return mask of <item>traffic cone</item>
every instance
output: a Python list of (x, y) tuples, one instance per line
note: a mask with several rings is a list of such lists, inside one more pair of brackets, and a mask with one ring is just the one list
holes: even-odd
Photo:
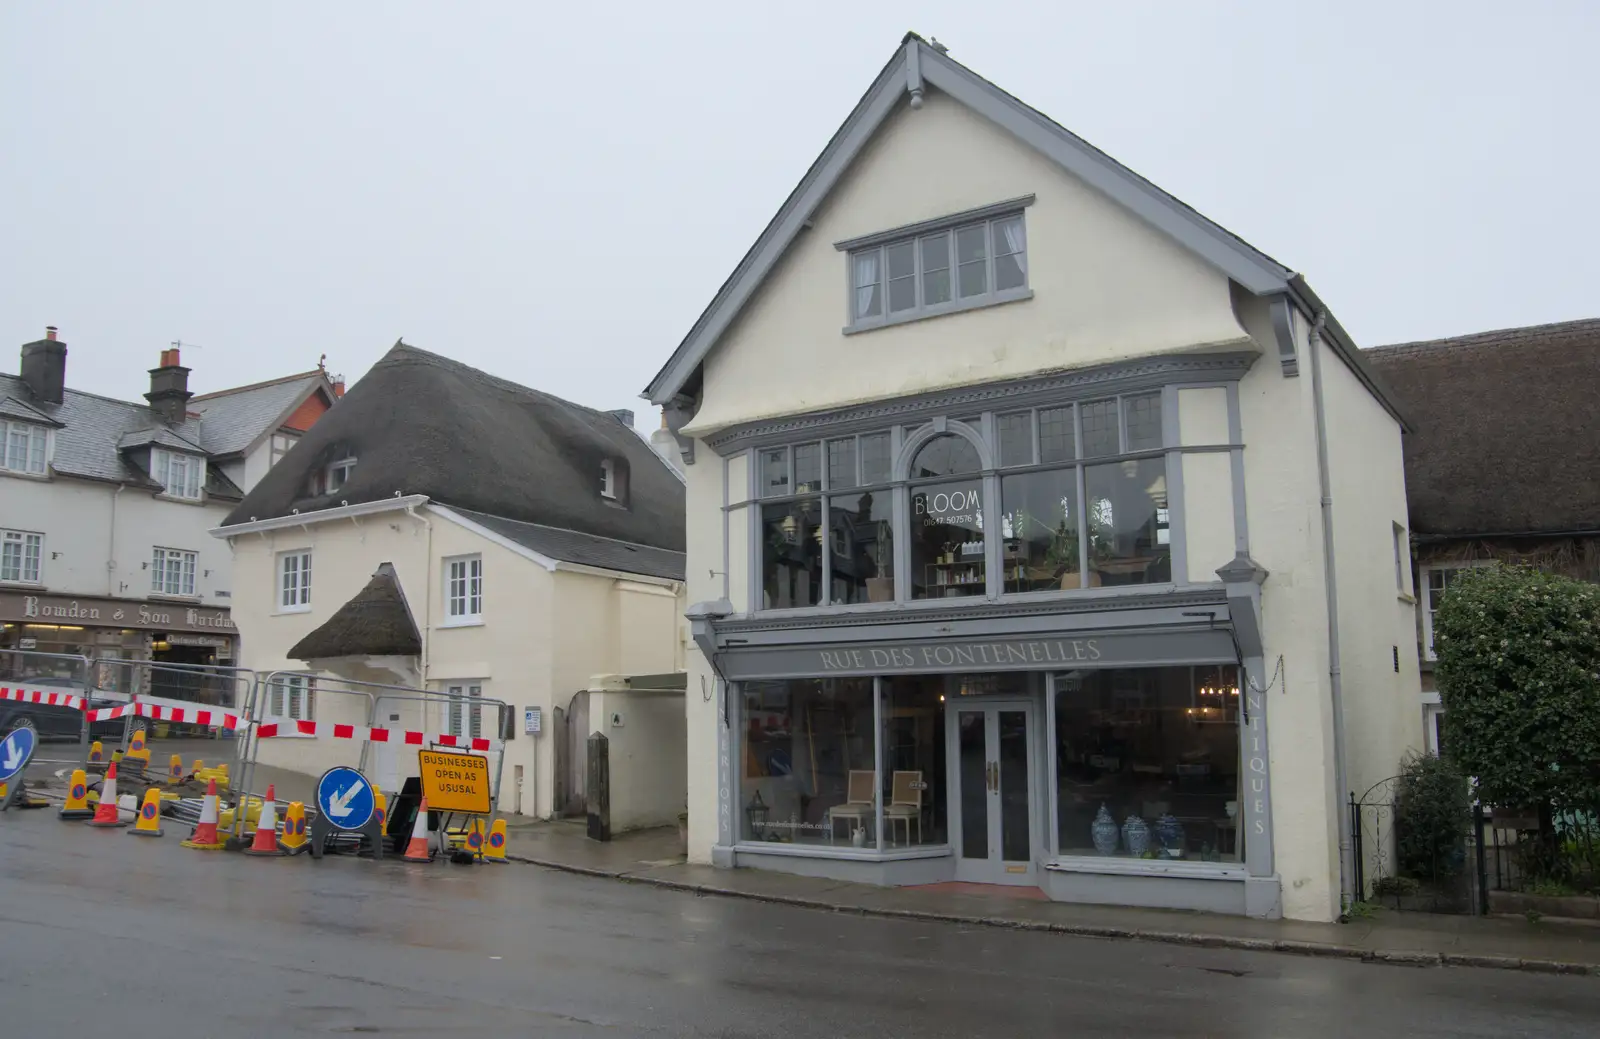
[(284, 854), (278, 846), (276, 823), (275, 785), (269, 785), (261, 810), (252, 846), (245, 850), (245, 854), (255, 856), (269, 856), (278, 857)]
[(126, 825), (119, 817), (118, 808), (118, 798), (116, 789), (117, 765), (114, 761), (108, 767), (103, 783), (99, 802), (93, 818), (86, 821), (86, 825), (98, 827), (120, 827)]
[(129, 831), (130, 834), (151, 837), (160, 837), (164, 832), (160, 824), (160, 793), (154, 786), (147, 790), (140, 808), (134, 829)]
[(202, 771), (205, 767), (203, 759), (195, 758), (189, 770), (190, 774), (197, 774)]
[(218, 798), (215, 780), (211, 780), (202, 803), (200, 819), (190, 838), (182, 842), (182, 847), (204, 850), (221, 850), (225, 845), (218, 835)]
[(168, 783), (176, 783), (182, 780), (184, 773), (182, 763), (181, 754), (174, 754), (170, 757), (168, 769)]
[(101, 741), (96, 740), (92, 742), (88, 758), (88, 763), (103, 763), (105, 759), (103, 745)]
[(465, 840), (465, 850), (475, 857), (481, 858), (483, 853), (486, 835), (484, 820), (480, 817), (473, 817), (470, 821)]
[(406, 861), (417, 862), (431, 862), (431, 854), (428, 844), (428, 812), (427, 803), (424, 798), (419, 805), (411, 836), (402, 858)]
[(75, 769), (71, 776), (68, 795), (59, 815), (60, 819), (75, 820), (92, 818), (96, 812), (89, 806), (87, 776), (83, 769)]
[(483, 852), (483, 860), (490, 863), (507, 864), (506, 852), (507, 828), (504, 819), (497, 819), (493, 823), (489, 831), (486, 845)]
[(136, 759), (148, 768), (150, 761), (150, 752), (147, 745), (147, 733), (143, 728), (134, 730), (131, 736), (129, 749), (123, 755), (124, 759)]
[(285, 854), (294, 855), (306, 850), (306, 836), (307, 824), (304, 804), (300, 802), (290, 802), (287, 807), (284, 821), (283, 834), (277, 845)]

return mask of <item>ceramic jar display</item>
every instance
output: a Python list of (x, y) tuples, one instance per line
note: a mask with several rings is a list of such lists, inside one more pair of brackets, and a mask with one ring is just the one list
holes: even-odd
[(1106, 805), (1102, 804), (1091, 825), (1091, 833), (1092, 843), (1097, 853), (1104, 856), (1115, 855), (1118, 843), (1118, 828)]

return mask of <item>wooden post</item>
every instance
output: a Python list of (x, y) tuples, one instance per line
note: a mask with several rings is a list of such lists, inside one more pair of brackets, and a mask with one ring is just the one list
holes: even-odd
[(587, 739), (587, 837), (599, 841), (611, 840), (609, 793), (609, 739), (602, 733), (593, 733)]

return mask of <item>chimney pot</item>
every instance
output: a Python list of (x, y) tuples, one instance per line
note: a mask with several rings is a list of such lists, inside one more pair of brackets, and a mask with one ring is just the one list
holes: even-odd
[(47, 341), (57, 341), (57, 336), (58, 330), (57, 326), (47, 326), (45, 337)]

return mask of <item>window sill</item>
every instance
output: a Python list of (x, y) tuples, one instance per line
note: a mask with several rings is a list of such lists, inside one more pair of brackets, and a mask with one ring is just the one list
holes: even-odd
[(1044, 869), (1057, 872), (1090, 873), (1126, 876), (1142, 876), (1206, 880), (1243, 881), (1249, 873), (1243, 863), (1227, 863), (1173, 860), (1124, 859), (1068, 855), (1058, 857), (1043, 864)]
[(858, 848), (848, 844), (838, 845), (804, 845), (776, 842), (742, 841), (734, 844), (733, 851), (737, 854), (767, 854), (799, 858), (815, 858), (878, 862), (950, 857), (954, 852), (949, 845), (934, 845), (885, 850)]
[[(833, 616), (842, 613), (859, 613), (864, 615), (909, 610), (937, 611), (978, 605), (993, 605), (1010, 603), (1049, 602), (1114, 601), (1121, 598), (1176, 593), (1181, 587), (1174, 582), (1162, 582), (1062, 590), (1004, 593), (998, 597), (983, 595), (928, 598), (781, 608), (764, 608), (753, 611), (748, 616), (765, 617), (804, 618), (810, 616)], [(1183, 591), (1221, 587), (1221, 582), (1197, 582), (1182, 586)]]
[(941, 306), (937, 308), (918, 311), (849, 324), (842, 329), (842, 334), (850, 335), (947, 316), (954, 314), (1033, 299), (1032, 289), (1023, 288), (1010, 290)]
[(464, 618), (442, 621), (434, 627), (439, 629), (482, 627), (485, 623), (481, 615), (476, 617)]
[(158, 493), (154, 496), (157, 500), (179, 504), (194, 506), (202, 506), (208, 504), (204, 496), (197, 498), (190, 498), (173, 495), (163, 491)]
[(6, 580), (0, 579), (0, 587), (13, 588), (21, 588), (45, 590), (47, 586), (44, 582), (39, 581)]
[(1397, 594), (1397, 599), (1401, 602), (1410, 605), (1416, 605), (1417, 601), (1416, 597), (1408, 593), (1401, 592)]
[(273, 611), (274, 616), (280, 615), (301, 614), (311, 612), (311, 606), (309, 604), (301, 606), (285, 607), (280, 606), (277, 610)]
[(152, 592), (149, 596), (150, 600), (157, 601), (199, 604), (202, 600), (202, 596), (195, 594), (178, 594), (158, 592)]
[(44, 482), (49, 482), (52, 477), (50, 472), (37, 473), (0, 468), (0, 477), (7, 477)]

